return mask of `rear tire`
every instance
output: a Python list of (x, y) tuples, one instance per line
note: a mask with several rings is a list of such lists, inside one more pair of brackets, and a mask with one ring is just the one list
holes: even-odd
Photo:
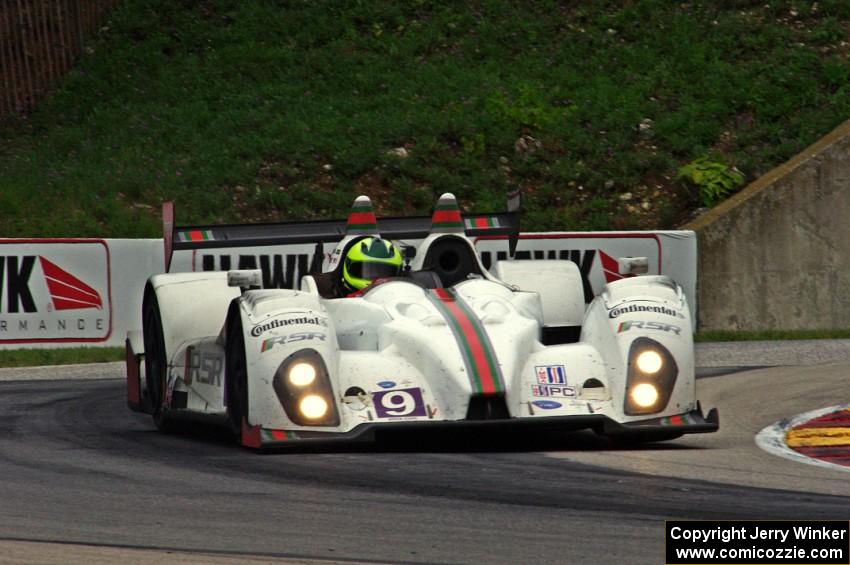
[(145, 299), (143, 309), (143, 334), (145, 353), (146, 393), (145, 391), (146, 405), (158, 430), (162, 432), (169, 432), (172, 427), (163, 404), (164, 394), (166, 386), (167, 363), (161, 317), (157, 299), (155, 293), (150, 290)]
[(241, 440), (243, 422), (247, 423), (248, 413), (247, 367), (244, 336), (238, 301), (234, 301), (231, 305), (226, 328), (226, 352), (225, 375), (226, 412), (229, 426), (237, 440)]

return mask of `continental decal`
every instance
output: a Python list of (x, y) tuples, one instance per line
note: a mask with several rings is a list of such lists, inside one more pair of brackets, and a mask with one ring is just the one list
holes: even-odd
[(283, 319), (273, 319), (263, 324), (257, 325), (251, 329), (250, 334), (253, 337), (258, 337), (264, 333), (271, 330), (296, 324), (303, 325), (317, 325), (323, 327), (328, 327), (328, 323), (327, 318), (316, 316), (302, 316), (302, 317)]
[(639, 313), (657, 313), (679, 318), (684, 318), (684, 315), (678, 310), (670, 308), (664, 306), (652, 305), (651, 306), (645, 305), (630, 304), (629, 306), (616, 307), (609, 311), (609, 318), (614, 319), (624, 314)]

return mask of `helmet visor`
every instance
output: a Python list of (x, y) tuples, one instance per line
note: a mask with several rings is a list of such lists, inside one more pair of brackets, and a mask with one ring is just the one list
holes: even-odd
[(348, 271), (353, 277), (361, 279), (373, 280), (379, 278), (383, 278), (397, 276), (399, 271), (399, 267), (388, 263), (376, 262), (351, 262), (347, 267)]

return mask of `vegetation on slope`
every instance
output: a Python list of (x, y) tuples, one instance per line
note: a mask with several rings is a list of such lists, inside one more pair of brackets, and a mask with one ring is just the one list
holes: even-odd
[[(0, 123), (0, 224), (3, 236), (155, 236), (159, 234), (158, 204), (175, 198), (180, 221), (211, 222), (342, 216), (356, 193), (370, 194), (381, 213), (427, 213), (439, 193), (453, 190), (467, 209), (500, 210), (507, 187), (522, 186), (526, 195), (524, 229), (608, 229), (676, 227), (704, 202), (714, 201), (785, 160), (850, 116), (850, 4), (844, 0), (808, 2), (786, 0), (612, 1), (539, 0), (518, 2), (276, 0), (124, 0), (59, 90), (30, 117)], [(693, 183), (704, 166), (720, 195), (700, 194)]]

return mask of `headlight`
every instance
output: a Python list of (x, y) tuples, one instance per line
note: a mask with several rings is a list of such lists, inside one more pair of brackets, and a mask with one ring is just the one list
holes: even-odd
[(647, 350), (642, 352), (637, 356), (636, 363), (639, 370), (644, 373), (649, 374), (655, 374), (660, 370), (663, 364), (663, 360), (660, 354), (654, 350)]
[(338, 426), (340, 422), (329, 375), (322, 357), (315, 349), (302, 349), (288, 356), (279, 366), (273, 380), (273, 387), (280, 403), (289, 418), (294, 424), (302, 426)]
[(641, 383), (634, 387), (631, 392), (631, 397), (637, 405), (644, 408), (652, 406), (658, 400), (658, 391), (656, 387), (647, 383)]
[(328, 409), (328, 403), (319, 395), (312, 394), (303, 397), (299, 404), (299, 411), (307, 418), (314, 420), (324, 417)]
[(639, 337), (633, 340), (629, 352), (629, 359), (624, 410), (626, 415), (638, 415), (658, 413), (665, 409), (669, 401), (675, 385), (678, 374), (678, 366), (671, 352), (659, 342), (647, 337)]
[(316, 370), (310, 363), (298, 362), (290, 366), (288, 373), (289, 382), (296, 386), (302, 387), (307, 386), (313, 383), (316, 377)]

